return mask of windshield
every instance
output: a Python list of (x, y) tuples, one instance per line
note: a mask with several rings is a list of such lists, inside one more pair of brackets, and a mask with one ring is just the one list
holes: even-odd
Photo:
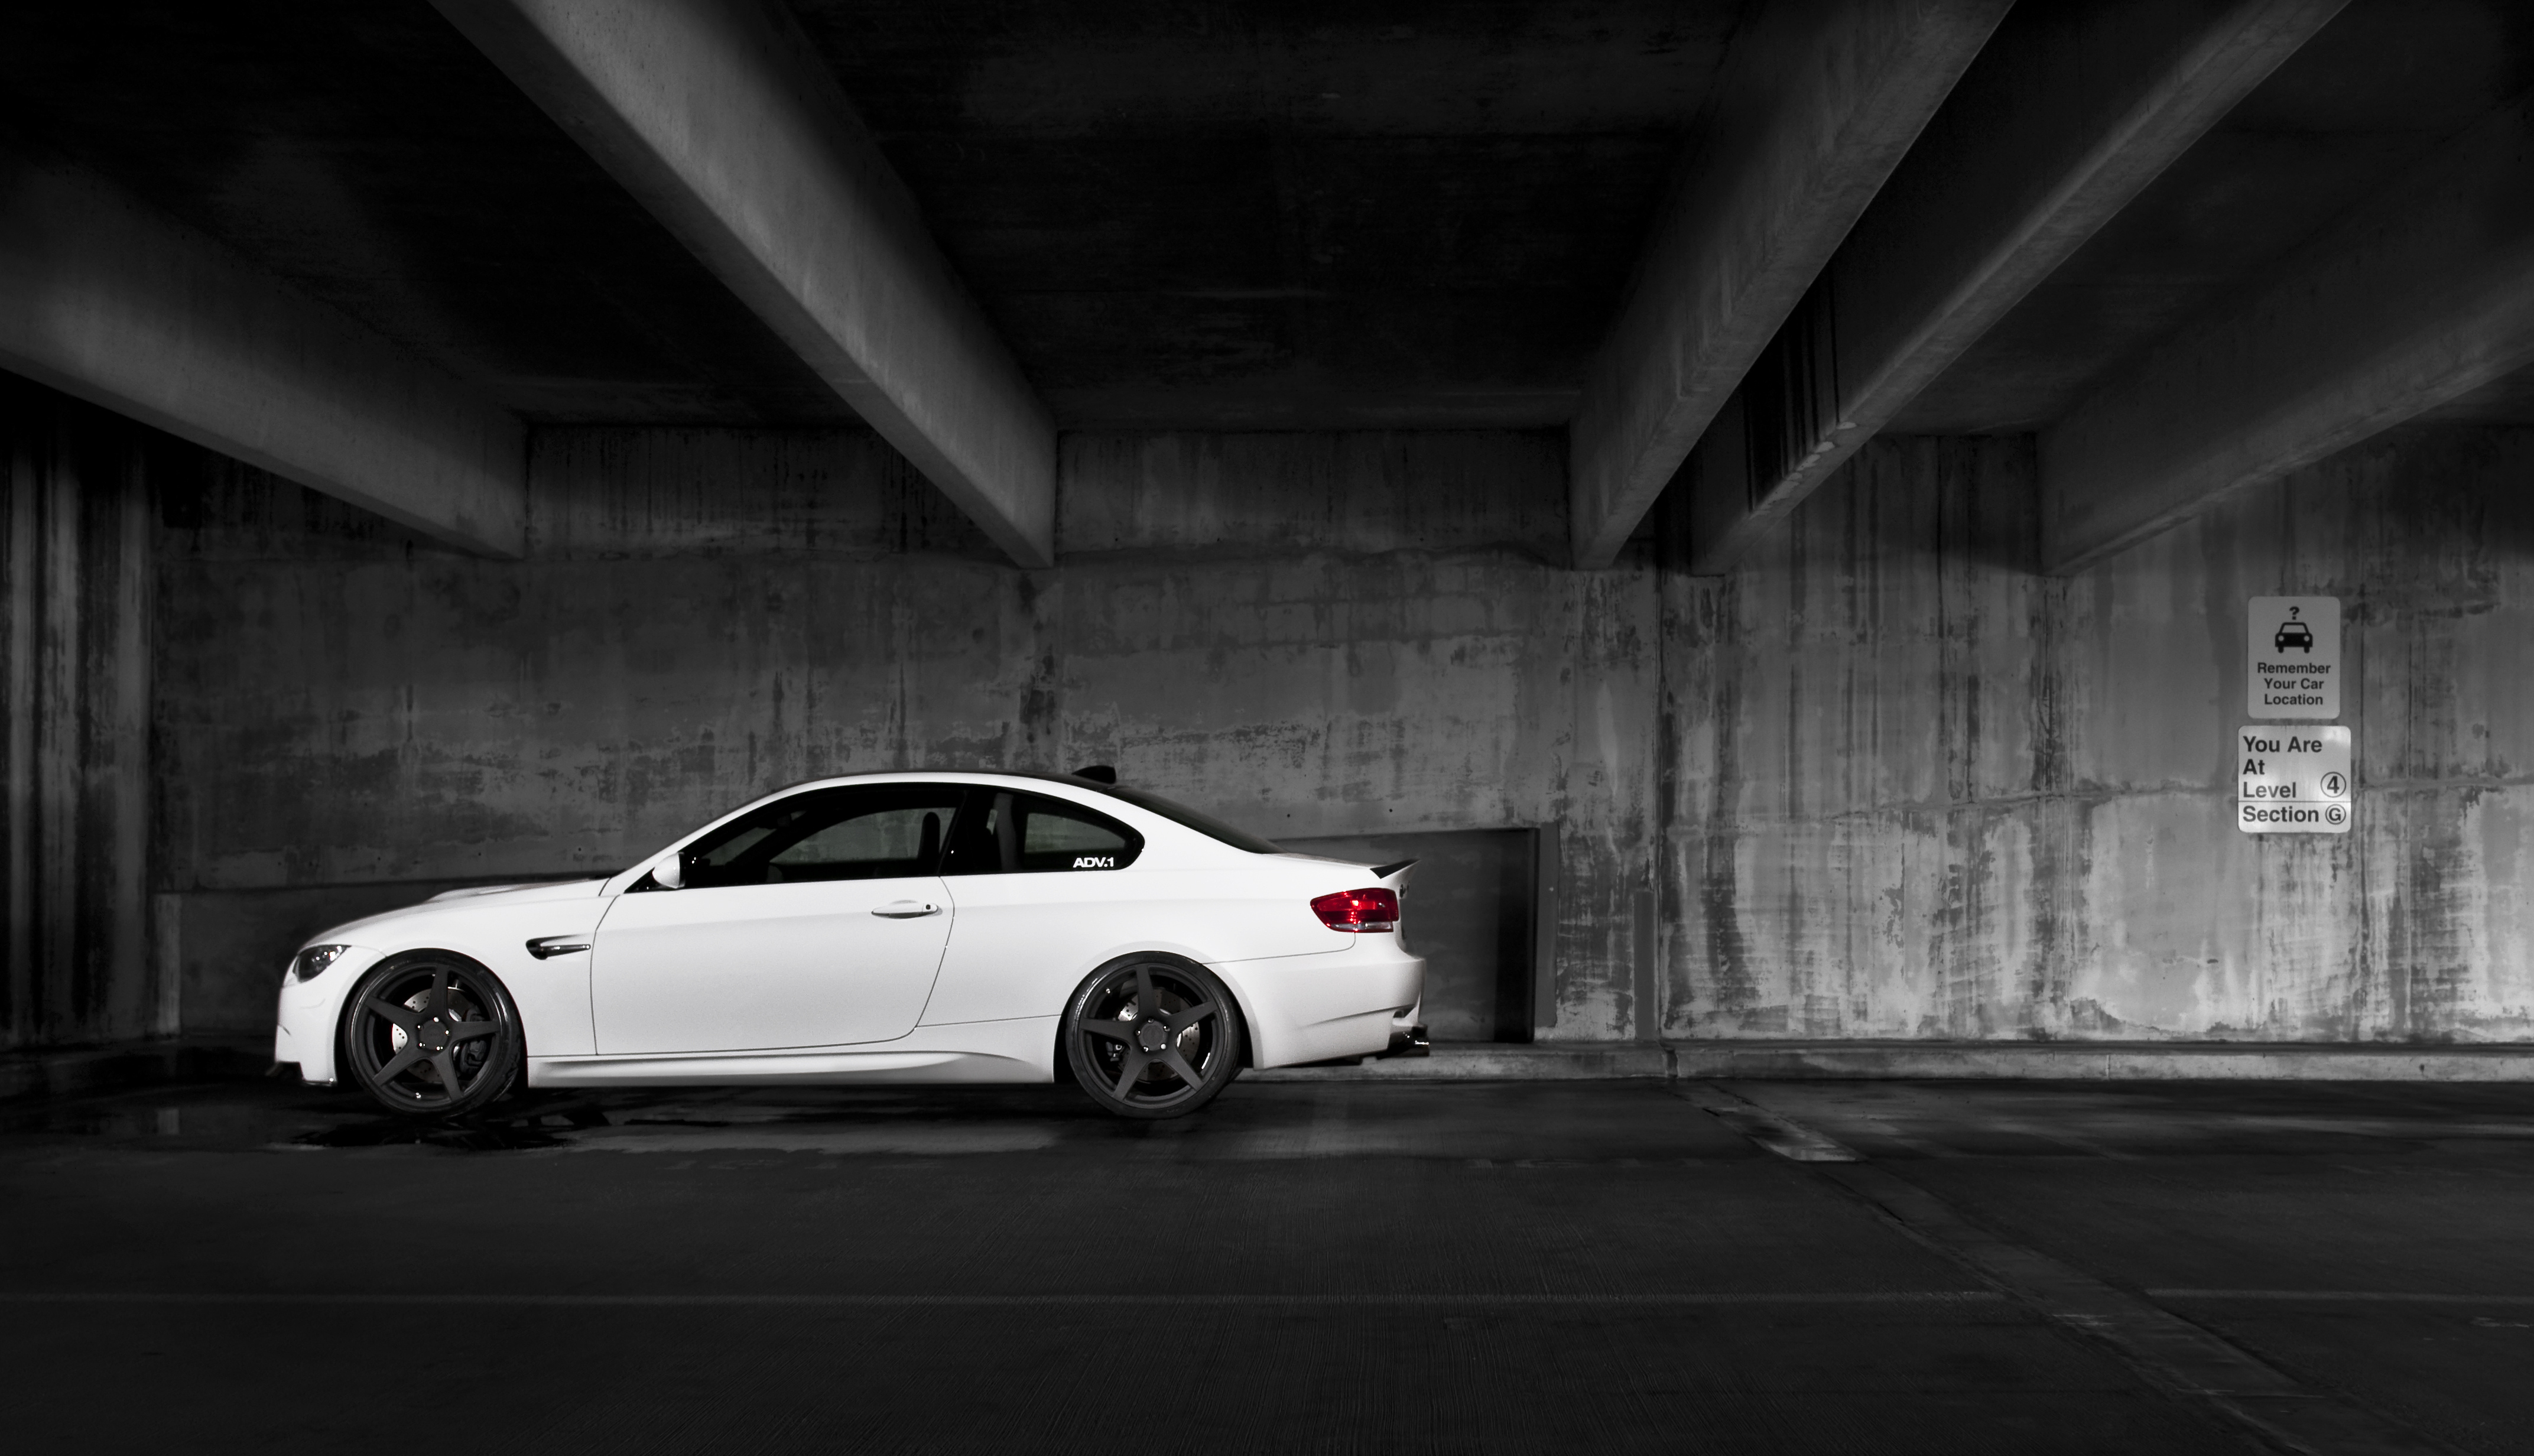
[(1104, 792), (1232, 846), (1251, 853), (1266, 854), (1280, 853), (1279, 847), (1267, 839), (1226, 823), (1170, 800), (1144, 790), (1112, 784), (1095, 786)]

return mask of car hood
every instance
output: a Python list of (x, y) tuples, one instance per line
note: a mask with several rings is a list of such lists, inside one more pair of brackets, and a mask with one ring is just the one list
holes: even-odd
[(521, 904), (596, 897), (610, 877), (603, 876), (582, 880), (470, 887), (444, 892), (417, 903), (343, 923), (312, 937), (307, 943), (325, 943), (358, 940), (358, 932), (384, 924), (440, 912), (496, 904)]
[(431, 904), (489, 896), (501, 896), (513, 903), (585, 897), (596, 892), (598, 886), (612, 876), (602, 875), (560, 881), (548, 880), (456, 888), (434, 895), (422, 903)]

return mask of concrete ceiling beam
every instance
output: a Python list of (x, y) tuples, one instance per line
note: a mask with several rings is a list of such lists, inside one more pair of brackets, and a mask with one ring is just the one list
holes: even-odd
[(1055, 557), (1056, 432), (1051, 416), (928, 232), (914, 201), (788, 15), (758, 0), (650, 0), (638, 5), (590, 4), (583, 0), (435, 0), (437, 8), (653, 212), (846, 401), (1024, 567), (1050, 567)]
[(1804, 499), (2340, 10), (2346, 0), (2250, 0), (2214, 7), (2198, 0), (2122, 0), (2108, 4), (2024, 6), (2003, 24), (1722, 412), (1681, 477), (1690, 572), (1719, 575)]
[(388, 517), (429, 536), (488, 557), (518, 558), (526, 547), (524, 429), (515, 417), (352, 320), (98, 178), (58, 158), (0, 150), (0, 366)]
[(1570, 425), (1570, 528), (1578, 567), (1607, 567), (2003, 17), (2008, 0), (1772, 0), (1730, 44), (1707, 118), (1590, 372)]
[(2197, 515), (2238, 490), (2279, 478), (2534, 362), (2534, 96), (2506, 105), (2405, 168), (2387, 189), (2354, 209), (2282, 261), (2230, 308), (2186, 328), (2039, 436), (2043, 562), (2049, 572), (2074, 572)]

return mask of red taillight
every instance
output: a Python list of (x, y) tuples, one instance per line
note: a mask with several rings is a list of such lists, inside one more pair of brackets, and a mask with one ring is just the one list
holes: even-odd
[(1315, 897), (1310, 903), (1311, 908), (1329, 929), (1347, 933), (1389, 932), (1396, 930), (1399, 918), (1398, 895), (1391, 889), (1375, 887), (1352, 890)]

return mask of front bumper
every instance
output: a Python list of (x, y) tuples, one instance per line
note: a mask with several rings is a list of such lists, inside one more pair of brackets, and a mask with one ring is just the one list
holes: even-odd
[(285, 979), (277, 994), (273, 1057), (276, 1063), (296, 1065), (304, 1082), (328, 1087), (336, 1083), (336, 1030), (345, 998), (363, 973), (379, 959), (379, 952), (354, 946), (310, 982), (300, 983)]

